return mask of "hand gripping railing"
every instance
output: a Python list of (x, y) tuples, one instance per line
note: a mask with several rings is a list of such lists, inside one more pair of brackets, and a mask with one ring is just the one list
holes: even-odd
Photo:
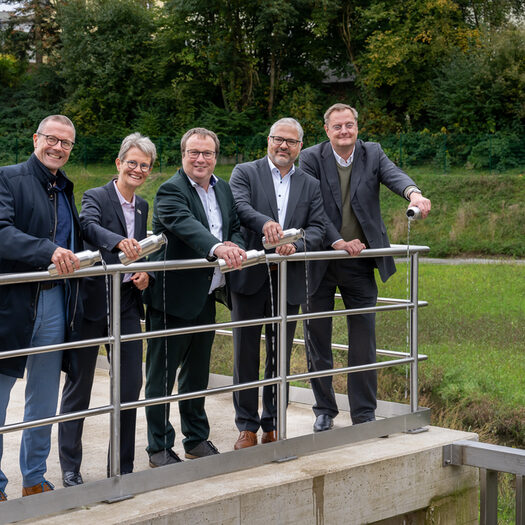
[[(418, 360), (425, 356), (418, 356), (417, 325), (417, 309), (427, 303), (418, 301), (418, 253), (428, 252), (428, 247), (395, 245), (390, 248), (365, 250), (357, 257), (409, 256), (410, 268), (410, 296), (408, 300), (386, 299), (388, 304), (367, 308), (320, 312), (288, 316), (286, 306), (287, 302), (286, 279), (288, 262), (311, 260), (349, 258), (345, 251), (298, 253), (290, 256), (268, 255), (266, 261), (279, 264), (279, 313), (273, 317), (122, 335), (120, 331), (120, 274), (141, 271), (166, 271), (213, 267), (218, 265), (202, 259), (144, 263), (89, 268), (77, 271), (69, 279), (110, 274), (113, 280), (112, 311), (112, 333), (106, 337), (31, 348), (1, 351), (0, 359), (108, 343), (112, 345), (111, 374), (111, 404), (90, 409), (28, 422), (16, 423), (0, 427), (0, 433), (4, 433), (106, 413), (111, 413), (110, 466), (111, 478), (89, 483), (82, 492), (72, 489), (47, 493), (34, 504), (26, 500), (22, 506), (18, 500), (3, 502), (0, 522), (25, 519), (87, 504), (173, 485), (221, 473), (231, 472), (272, 461), (400, 431), (410, 431), (429, 423), (429, 410), (418, 407)], [(120, 411), (274, 384), (278, 385), (278, 442), (267, 445), (206, 458), (208, 469), (186, 462), (160, 469), (139, 472), (120, 477)], [(120, 403), (120, 344), (128, 341), (263, 324), (280, 323), (277, 377), (247, 383), (210, 388), (202, 391)], [(387, 419), (354, 427), (341, 428), (315, 436), (309, 435), (286, 439), (286, 385), (291, 381), (384, 368), (402, 364), (410, 364), (410, 408), (408, 413), (403, 406), (392, 402)], [(410, 309), (410, 355), (390, 351), (391, 360), (373, 364), (292, 375), (286, 375), (286, 336), (287, 322), (305, 319)], [(0, 291), (2, 285), (34, 281), (47, 281), (57, 279), (46, 272), (0, 275)], [(173, 468), (177, 468), (177, 477), (171, 474)]]

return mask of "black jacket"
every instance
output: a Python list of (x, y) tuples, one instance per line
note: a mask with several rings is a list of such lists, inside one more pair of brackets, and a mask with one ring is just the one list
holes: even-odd
[[(57, 199), (53, 187), (54, 177), (34, 154), (27, 161), (20, 164), (0, 168), (0, 273), (19, 273), (45, 270), (51, 262), (51, 257), (58, 246), (54, 242)], [(35, 282), (7, 285), (0, 285), (0, 352), (29, 347), (36, 313), (40, 284)], [(65, 280), (66, 312), (66, 340), (73, 340), (81, 315), (81, 301), (79, 295), (79, 279)], [(73, 217), (74, 229), (74, 252), (82, 249), (79, 220), (73, 197), (73, 183), (67, 179), (65, 193), (69, 202)], [(0, 373), (17, 377), (23, 377), (26, 356), (0, 360)]]

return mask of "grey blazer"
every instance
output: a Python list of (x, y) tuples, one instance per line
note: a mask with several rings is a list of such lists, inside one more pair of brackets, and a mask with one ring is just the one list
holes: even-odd
[[(234, 196), (241, 225), (241, 230), (247, 250), (255, 249), (262, 250), (262, 230), (265, 223), (270, 220), (278, 222), (277, 202), (272, 177), (267, 158), (267, 157), (235, 166), (230, 179), (230, 185)], [(298, 167), (290, 180), (290, 189), (286, 215), (283, 229), (294, 228), (304, 228), (307, 251), (317, 250), (321, 248), (325, 231), (324, 222), (325, 222), (319, 183)], [(234, 292), (250, 295), (257, 293), (268, 278), (267, 268), (262, 264), (239, 271), (231, 272), (231, 288)], [(305, 300), (305, 276), (304, 263), (294, 262), (288, 265), (288, 304), (299, 304)], [(303, 239), (295, 242), (298, 252), (304, 251)]]
[[(388, 158), (378, 143), (356, 140), (350, 188), (352, 207), (366, 238), (366, 244), (370, 249), (389, 247), (390, 245), (385, 226), (381, 216), (379, 196), (380, 184), (383, 184), (396, 194), (403, 196), (404, 189), (411, 185), (417, 186), (414, 181)], [(339, 231), (342, 223), (342, 200), (339, 179), (334, 155), (329, 140), (301, 151), (300, 157), (300, 168), (320, 181), (322, 197), (327, 218), (325, 244), (323, 249), (329, 249), (332, 243), (341, 238)], [(374, 260), (384, 283), (396, 271), (393, 257), (380, 257)], [(313, 294), (324, 274), (328, 261), (320, 261), (312, 264)]]

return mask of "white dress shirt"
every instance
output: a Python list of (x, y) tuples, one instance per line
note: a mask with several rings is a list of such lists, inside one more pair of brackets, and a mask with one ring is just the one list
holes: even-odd
[[(210, 229), (211, 234), (221, 241), (223, 240), (222, 227), (222, 217), (221, 210), (216, 198), (214, 187), (218, 181), (217, 177), (212, 174), (207, 191), (201, 186), (189, 177), (190, 184), (194, 187), (202, 203)], [(209, 291), (209, 295), (217, 288), (225, 285), (225, 277), (220, 271), (218, 267), (215, 267)], [(210, 249), (209, 256), (212, 256), (214, 251), (223, 242), (218, 242)]]
[(286, 175), (282, 176), (279, 170), (272, 162), (269, 157), (267, 157), (272, 176), (274, 187), (277, 204), (278, 214), (278, 221), (283, 229), (285, 220), (289, 197), (291, 176), (295, 173), (295, 165), (293, 165), (289, 172)]

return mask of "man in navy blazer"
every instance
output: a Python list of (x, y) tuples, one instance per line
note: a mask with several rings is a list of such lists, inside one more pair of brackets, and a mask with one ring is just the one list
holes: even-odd
[[(134, 192), (143, 185), (153, 166), (156, 156), (156, 148), (150, 139), (134, 132), (123, 140), (116, 163), (118, 177), (105, 185), (84, 192), (80, 218), (86, 249), (99, 250), (106, 264), (120, 264), (118, 253), (123, 251), (130, 260), (137, 260), (140, 256), (140, 241), (146, 237), (147, 231), (148, 203)], [(62, 395), (61, 414), (88, 409), (99, 346), (69, 350), (64, 355), (64, 367), (67, 374)], [(88, 277), (83, 280), (84, 319), (81, 333), (83, 340), (108, 336), (108, 311), (105, 277)], [(64, 487), (83, 484), (80, 468), (82, 459), (82, 436), (84, 419), (77, 419), (59, 424), (59, 453)], [(143, 271), (131, 274), (122, 274), (121, 291), (121, 334), (137, 333), (141, 331), (140, 320), (144, 315), (141, 293), (149, 284), (149, 275)], [(121, 402), (138, 401), (142, 382), (142, 340), (126, 342), (121, 345)], [(136, 409), (121, 411), (121, 427), (120, 468), (121, 474), (132, 473), (134, 460)], [(112, 357), (108, 346), (108, 358)]]
[[(283, 256), (306, 250), (311, 251), (321, 248), (324, 231), (324, 214), (318, 181), (293, 165), (302, 147), (303, 130), (299, 123), (291, 118), (283, 118), (273, 124), (268, 137), (268, 154), (264, 158), (237, 165), (232, 172), (230, 183), (235, 200), (247, 249), (263, 250), (262, 236), (274, 243), (281, 238), (283, 230), (291, 228), (303, 228), (305, 237), (294, 242), (278, 246), (275, 251)], [(231, 274), (232, 306), (232, 320), (237, 321), (275, 315), (272, 311), (270, 285), (273, 290), (273, 303), (277, 304), (278, 271), (271, 271), (271, 283), (266, 265), (256, 265)], [(240, 434), (233, 448), (240, 449), (257, 444), (257, 431), (262, 428), (262, 443), (276, 441), (276, 385), (263, 387), (263, 409), (261, 417), (258, 412), (258, 388), (234, 392), (235, 420)], [(260, 342), (262, 326), (234, 328), (234, 384), (256, 381), (259, 376)], [(301, 303), (305, 301), (305, 270), (303, 262), (292, 262), (288, 265), (287, 282), (287, 310), (289, 314), (296, 314)], [(277, 367), (276, 334), (273, 325), (266, 325), (266, 355), (265, 378), (275, 377)], [(287, 325), (287, 369), (288, 369), (296, 322)], [(276, 265), (271, 270), (278, 270)]]
[[(419, 207), (424, 218), (430, 211), (430, 201), (423, 196), (413, 180), (387, 158), (379, 143), (358, 141), (357, 110), (345, 104), (334, 104), (324, 114), (325, 130), (329, 140), (304, 150), (299, 158), (301, 168), (319, 180), (327, 219), (324, 249), (345, 250), (354, 257), (366, 248), (382, 248), (390, 246), (380, 210), (379, 193), (381, 184), (408, 200), (411, 206)], [(316, 261), (311, 264), (311, 296), (307, 309), (312, 312), (334, 309), (334, 293), (338, 286), (347, 309), (376, 306), (377, 290), (374, 273), (376, 267), (384, 283), (396, 270), (392, 256), (373, 259), (363, 258)], [(374, 313), (347, 316), (349, 344), (348, 365), (354, 366), (376, 362), (375, 319)], [(348, 391), (353, 425), (375, 419), (377, 380), (376, 371), (348, 374)], [(332, 319), (311, 319), (305, 326), (309, 371), (315, 371), (333, 368), (331, 345)], [(338, 413), (331, 377), (310, 380), (316, 401), (313, 408), (316, 418), (313, 431), (324, 431), (333, 427), (333, 419)]]
[[(45, 270), (53, 262), (59, 275), (70, 274), (80, 266), (75, 252), (81, 250), (80, 226), (73, 195), (73, 185), (62, 169), (68, 161), (75, 139), (75, 127), (65, 115), (51, 115), (42, 120), (33, 136), (34, 152), (28, 160), (19, 164), (0, 168), (0, 273), (15, 273)], [(78, 279), (60, 279), (43, 282), (25, 282), (0, 286), (0, 352), (62, 343), (76, 339), (81, 310)], [(10, 394), (17, 377), (26, 377), (24, 421), (36, 420), (55, 415), (58, 398), (62, 351), (51, 352), (0, 360), (0, 426), (4, 425)], [(51, 424), (27, 429), (22, 432), (20, 463), (23, 481), (22, 496), (53, 490), (53, 485), (44, 478), (51, 440)], [(5, 490), (8, 479), (0, 468), (0, 502), (7, 500)], [(0, 434), (0, 464), (3, 451), (3, 435)]]
[[(220, 143), (215, 133), (204, 128), (192, 128), (181, 138), (182, 168), (160, 187), (155, 198), (153, 218), (153, 233), (166, 235), (168, 241), (164, 248), (151, 256), (149, 260), (198, 259), (206, 258), (210, 260), (224, 259), (229, 267), (239, 268), (245, 255), (239, 222), (232, 194), (228, 184), (214, 175)], [(227, 279), (217, 268), (199, 268), (158, 272), (154, 284), (145, 292), (144, 301), (147, 306), (147, 331), (160, 330), (215, 323), (215, 297), (224, 295)], [(209, 331), (159, 338), (149, 338), (146, 362), (146, 399), (171, 395), (179, 365), (178, 394), (207, 389), (211, 351), (215, 332)], [(209, 439), (210, 428), (205, 409), (205, 398), (179, 401), (179, 408), (185, 457), (191, 459), (218, 454), (218, 450)], [(170, 404), (146, 406), (149, 463), (152, 468), (180, 462), (180, 457), (174, 452), (175, 431), (169, 419)]]

